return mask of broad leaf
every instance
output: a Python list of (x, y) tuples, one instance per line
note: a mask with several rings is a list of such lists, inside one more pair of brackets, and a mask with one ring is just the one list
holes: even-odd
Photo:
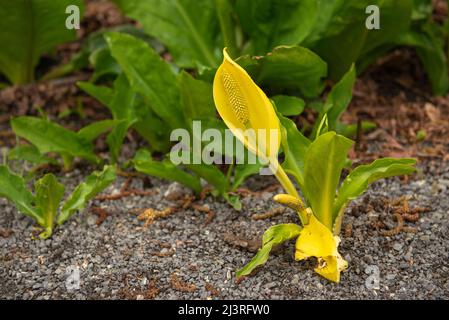
[(315, 22), (317, 11), (317, 7), (316, 0), (303, 0), (299, 1), (291, 0), (260, 0), (256, 1), (238, 0), (236, 4), (236, 10), (239, 16), (243, 31), (249, 36), (250, 41), (251, 53), (255, 55), (264, 55), (273, 48), (280, 45), (295, 45), (300, 43), (309, 33)]
[[(407, 31), (410, 24), (412, 8), (412, 0), (374, 0), (370, 2), (355, 0), (328, 0), (319, 2), (319, 14), (311, 33), (302, 45), (310, 48), (325, 60), (329, 65), (329, 74), (332, 79), (337, 80), (350, 68), (351, 64), (357, 61), (360, 57), (377, 48), (392, 41), (399, 35)], [(380, 30), (368, 29), (365, 24), (369, 15), (364, 12), (369, 4), (379, 6), (380, 16)]]
[(0, 73), (4, 73), (10, 81), (15, 84), (24, 84), (35, 80), (34, 70), (42, 54), (49, 52), (58, 44), (75, 40), (76, 36), (76, 30), (71, 30), (66, 27), (66, 20), (69, 15), (65, 13), (66, 9), (69, 5), (76, 5), (81, 11), (81, 17), (84, 6), (82, 0), (16, 0), (12, 1), (8, 0), (0, 0), (0, 41), (3, 45), (0, 51)]
[(64, 128), (57, 124), (40, 118), (24, 116), (11, 119), (11, 127), (16, 135), (25, 139), (37, 147), (37, 148), (42, 155), (51, 152), (61, 153), (73, 156), (77, 156), (93, 162), (97, 162), (97, 158), (93, 151), (93, 146), (89, 141), (77, 135), (76, 133)]
[(171, 68), (148, 44), (141, 40), (125, 34), (115, 33), (110, 33), (105, 36), (107, 40), (112, 56), (117, 60), (127, 77), (132, 89), (145, 97), (154, 112), (172, 128), (182, 127), (183, 120), (179, 111), (179, 92), (176, 81), (176, 77)]
[(249, 274), (257, 267), (261, 265), (265, 264), (268, 259), (273, 246), (280, 244), (290, 239), (298, 237), (302, 228), (295, 224), (280, 224), (271, 227), (264, 232), (262, 247), (253, 259), (241, 269), (236, 272), (237, 277), (241, 277)]
[(35, 182), (36, 206), (41, 209), (43, 221), (45, 222), (41, 225), (46, 229), (40, 234), (40, 238), (45, 239), (51, 236), (53, 231), (54, 223), (65, 189), (64, 185), (58, 182), (56, 178), (53, 174), (47, 174), (42, 178)]
[(209, 0), (113, 0), (126, 15), (139, 21), (146, 32), (160, 41), (167, 47), (173, 56), (175, 61), (179, 66), (189, 68), (196, 67), (198, 63), (208, 66), (217, 66), (219, 62), (219, 52), (216, 47), (221, 49), (222, 44), (215, 46), (219, 30), (213, 1)]
[(284, 92), (286, 90), (298, 90), (304, 97), (315, 97), (319, 95), (324, 87), (322, 80), (327, 74), (327, 65), (319, 56), (310, 50), (299, 46), (281, 46), (273, 49), (271, 53), (265, 56), (252, 58), (247, 55), (236, 60), (241, 66), (245, 68), (258, 85), (269, 90), (272, 94)]
[(333, 132), (327, 132), (316, 139), (309, 147), (305, 156), (304, 179), (303, 193), (314, 214), (318, 220), (331, 230), (333, 219), (333, 210), (337, 187), (339, 186), (341, 172), (345, 164), (349, 150), (354, 143), (350, 140)]
[(215, 117), (216, 113), (212, 93), (212, 86), (211, 84), (200, 80), (194, 79), (191, 75), (184, 71), (182, 71), (178, 76), (178, 82), (181, 99), (181, 104), (184, 116), (191, 126), (191, 120), (197, 120)]
[(105, 166), (102, 172), (98, 172), (96, 171), (86, 178), (86, 180), (77, 186), (71, 195), (64, 204), (60, 213), (57, 218), (57, 224), (60, 225), (66, 221), (77, 211), (84, 209), (88, 201), (92, 199), (115, 181), (116, 177), (116, 170), (114, 166)]
[(333, 221), (335, 221), (343, 212), (349, 202), (350, 201), (357, 198), (367, 190), (368, 185), (380, 179), (393, 176), (409, 174), (415, 171), (414, 165), (416, 164), (416, 159), (410, 159), (406, 158), (402, 159), (388, 158), (383, 158), (374, 161), (371, 164), (358, 166), (346, 177), (338, 191), (338, 195), (335, 200), (333, 207)]
[(10, 201), (16, 206), (19, 211), (28, 216), (34, 219), (39, 225), (44, 225), (44, 219), (41, 211), (39, 207), (37, 209), (34, 195), (27, 189), (25, 182), (22, 177), (13, 173), (4, 165), (0, 165), (0, 197), (4, 197)]

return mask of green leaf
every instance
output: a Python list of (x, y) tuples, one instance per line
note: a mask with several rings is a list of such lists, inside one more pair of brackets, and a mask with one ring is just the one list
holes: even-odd
[(42, 226), (46, 229), (39, 235), (41, 239), (45, 239), (51, 236), (53, 231), (54, 223), (65, 189), (64, 185), (58, 182), (56, 178), (53, 174), (47, 174), (42, 178), (35, 182), (35, 190), (36, 196), (35, 198), (36, 206), (40, 208), (44, 222)]
[(264, 232), (262, 247), (253, 259), (241, 269), (236, 272), (237, 277), (241, 277), (249, 274), (257, 267), (266, 263), (273, 246), (280, 244), (290, 239), (298, 237), (302, 228), (295, 224), (280, 224), (271, 227)]
[(88, 202), (114, 182), (116, 178), (116, 170), (114, 166), (105, 166), (101, 172), (96, 171), (86, 178), (86, 180), (77, 186), (71, 195), (63, 205), (62, 209), (57, 218), (57, 224), (60, 225), (66, 221), (76, 212), (85, 208), (86, 204)]
[(249, 36), (250, 42), (252, 49), (251, 53), (257, 55), (264, 55), (273, 48), (280, 45), (295, 45), (300, 43), (309, 33), (315, 22), (317, 11), (317, 7), (316, 0), (303, 0), (299, 1), (279, 0), (260, 0), (256, 1), (238, 0), (236, 4), (236, 10), (239, 16), (243, 31)]
[(8, 160), (20, 160), (29, 162), (36, 165), (40, 165), (49, 163), (54, 164), (58, 164), (55, 160), (49, 157), (42, 155), (36, 147), (32, 145), (20, 145), (8, 151)]
[(213, 99), (212, 91), (212, 84), (199, 80), (194, 79), (191, 75), (184, 71), (182, 71), (178, 76), (178, 81), (181, 98), (181, 104), (184, 116), (188, 120), (190, 126), (192, 120), (198, 120), (206, 118), (214, 118), (216, 115), (216, 111)]
[(287, 90), (299, 90), (304, 97), (315, 97), (319, 95), (324, 87), (322, 80), (327, 74), (327, 65), (320, 57), (310, 50), (299, 46), (281, 46), (273, 49), (272, 53), (266, 56), (250, 58), (248, 55), (235, 60), (249, 73), (256, 83), (267, 89), (273, 94)]
[(226, 47), (231, 56), (237, 54), (237, 33), (235, 29), (236, 22), (234, 18), (234, 14), (233, 7), (229, 0), (214, 0), (214, 5), (216, 10), (216, 14), (219, 22), (221, 33), (223, 37), (223, 47)]
[(286, 117), (285, 117), (278, 112), (278, 118), (280, 119), (281, 127), (281, 141), (285, 159), (282, 165), (286, 172), (293, 175), (301, 188), (304, 184), (304, 166), (306, 154), (311, 142), (298, 130), (296, 125), (293, 121)]
[(162, 119), (173, 128), (183, 127), (183, 120), (179, 111), (179, 91), (176, 80), (176, 77), (171, 68), (148, 44), (141, 40), (125, 34), (115, 33), (107, 33), (106, 37), (112, 56), (117, 60), (127, 77), (132, 89), (140, 94), (147, 99), (153, 111)]
[(299, 97), (282, 95), (277, 95), (270, 98), (271, 99), (272, 99), (276, 106), (277, 111), (281, 113), (284, 116), (296, 116), (302, 113), (305, 107), (305, 101)]
[(404, 158), (405, 159), (385, 158), (374, 160), (371, 164), (358, 166), (344, 180), (339, 190), (333, 206), (333, 221), (335, 221), (343, 212), (350, 201), (355, 199), (365, 192), (370, 184), (380, 179), (388, 177), (413, 173), (417, 169), (413, 168), (416, 163), (416, 159)]
[[(412, 9), (412, 0), (374, 0), (369, 2), (357, 0), (329, 0), (319, 2), (318, 10), (319, 14), (311, 33), (302, 45), (310, 48), (326, 61), (329, 66), (329, 76), (336, 81), (350, 68), (351, 64), (357, 61), (362, 56), (375, 49), (393, 41), (399, 35), (407, 31), (410, 25)], [(368, 29), (365, 24), (369, 15), (364, 12), (369, 4), (379, 6), (380, 16), (380, 29)]]
[(55, 123), (42, 119), (34, 117), (23, 116), (11, 119), (11, 126), (16, 135), (27, 140), (35, 146), (36, 146), (41, 154), (52, 152), (74, 156), (82, 158), (92, 162), (97, 162), (98, 159), (93, 152), (92, 144), (87, 140), (79, 136), (75, 133), (62, 127)]
[(65, 12), (68, 5), (75, 5), (79, 7), (82, 15), (83, 5), (83, 1), (77, 0), (61, 0), (57, 1), (47, 0), (0, 0), (0, 39), (0, 43), (5, 44), (0, 52), (0, 72), (4, 74), (14, 84), (22, 84), (31, 82), (35, 80), (34, 70), (42, 54), (49, 52), (58, 44), (75, 40), (76, 36), (76, 30), (70, 30), (66, 28), (66, 20), (68, 16)]
[(111, 102), (113, 98), (113, 94), (114, 94), (112, 89), (104, 86), (99, 86), (94, 84), (90, 82), (78, 82), (77, 84), (79, 88), (80, 88), (85, 92), (97, 100), (104, 105), (108, 107), (109, 107)]
[(201, 184), (199, 178), (192, 175), (180, 169), (176, 166), (168, 159), (161, 161), (157, 161), (153, 160), (150, 153), (146, 150), (139, 150), (133, 160), (134, 167), (137, 171), (153, 176), (164, 179), (172, 180), (180, 183), (192, 189), (197, 193), (201, 193)]
[(345, 164), (349, 150), (354, 142), (333, 132), (328, 132), (319, 136), (309, 147), (305, 157), (303, 193), (315, 216), (321, 222), (331, 230), (333, 223), (333, 207), (337, 188), (339, 184), (341, 172)]
[(133, 125), (131, 123), (125, 120), (118, 123), (113, 129), (107, 137), (107, 142), (112, 162), (115, 163), (119, 158), (122, 145), (129, 128)]
[(91, 142), (98, 138), (101, 135), (109, 131), (117, 125), (118, 121), (107, 119), (106, 120), (102, 120), (100, 121), (94, 122), (84, 127), (77, 132), (77, 134), (80, 138)]
[(42, 215), (41, 209), (35, 206), (35, 197), (27, 188), (24, 179), (20, 176), (13, 173), (4, 165), (0, 165), (0, 197), (4, 197), (10, 201), (16, 206), (19, 211), (28, 216), (32, 218), (40, 225), (44, 225), (44, 219)]
[(342, 77), (338, 83), (334, 85), (327, 97), (324, 106), (324, 112), (326, 112), (328, 116), (328, 121), (330, 130), (337, 130), (339, 124), (339, 120), (342, 114), (346, 109), (352, 99), (352, 93), (353, 87), (355, 83), (356, 77), (356, 72), (355, 67), (356, 66), (352, 65), (348, 72)]
[(217, 66), (219, 61), (219, 56), (220, 50), (216, 50), (217, 47), (221, 49), (222, 44), (216, 45), (216, 40), (219, 34), (219, 30), (213, 1), (208, 0), (113, 0), (127, 16), (139, 21), (147, 33), (161, 41), (169, 50), (177, 64), (182, 67), (189, 68), (196, 67), (198, 63), (209, 66)]
[[(356, 72), (355, 67), (353, 64), (350, 69), (332, 88), (327, 96), (324, 104), (319, 112), (320, 112), (319, 116), (316, 122), (311, 135), (312, 137), (317, 136), (319, 126), (327, 122), (327, 128), (340, 134), (344, 133), (345, 126), (339, 121), (341, 116), (346, 109), (352, 99), (352, 92), (356, 77)], [(325, 115), (327, 119), (324, 119)]]

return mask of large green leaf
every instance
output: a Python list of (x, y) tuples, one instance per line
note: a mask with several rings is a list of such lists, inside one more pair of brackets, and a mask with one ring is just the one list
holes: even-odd
[[(319, 17), (316, 21), (312, 32), (302, 45), (310, 48), (321, 56), (329, 65), (329, 74), (332, 79), (337, 80), (348, 70), (352, 63), (356, 62), (363, 55), (383, 45), (392, 41), (399, 35), (407, 31), (410, 25), (412, 8), (412, 0), (375, 0), (371, 1), (349, 0), (320, 0), (318, 5)], [(368, 16), (365, 12), (368, 5), (375, 5), (379, 7), (380, 15), (380, 29), (369, 30), (364, 23)]]
[(176, 181), (192, 189), (197, 193), (201, 192), (201, 184), (199, 178), (192, 175), (180, 169), (176, 166), (168, 159), (161, 161), (157, 161), (152, 159), (151, 155), (148, 151), (144, 150), (139, 150), (133, 160), (134, 167), (137, 171), (153, 176), (160, 178), (165, 179)]
[(113, 0), (126, 15), (134, 19), (138, 20), (146, 32), (160, 41), (167, 47), (173, 56), (175, 61), (179, 66), (188, 68), (195, 67), (199, 64), (213, 67), (218, 65), (220, 51), (222, 44), (216, 46), (217, 40), (219, 33), (218, 23), (214, 6), (214, 1), (208, 0)]
[(255, 57), (243, 56), (236, 61), (246, 69), (253, 79), (260, 85), (273, 94), (278, 93), (282, 93), (286, 90), (298, 90), (304, 97), (315, 97), (319, 95), (324, 87), (322, 80), (327, 74), (327, 64), (317, 55), (308, 49), (298, 46), (281, 46), (273, 49), (273, 51), (268, 55), (260, 57)]
[(34, 69), (43, 53), (47, 53), (57, 45), (66, 42), (74, 40), (76, 35), (75, 30), (70, 30), (66, 28), (66, 20), (69, 16), (65, 12), (68, 5), (77, 5), (81, 10), (81, 17), (83, 8), (83, 1), (79, 0), (0, 0), (0, 43), (2, 43), (2, 48), (0, 51), (0, 73), (4, 73), (9, 80), (15, 84), (21, 84), (30, 82), (35, 80)]
[(280, 224), (271, 227), (264, 232), (262, 247), (253, 259), (241, 269), (236, 272), (237, 277), (248, 275), (257, 267), (263, 264), (265, 264), (268, 259), (273, 246), (280, 244), (288, 240), (299, 236), (300, 232), (302, 228), (298, 225), (294, 224)]
[(78, 185), (68, 199), (64, 203), (60, 213), (57, 218), (57, 224), (60, 225), (66, 221), (76, 212), (83, 209), (88, 202), (114, 182), (116, 178), (116, 168), (113, 166), (105, 166), (101, 172), (96, 171), (87, 177), (85, 181)]
[(39, 225), (44, 225), (44, 219), (41, 212), (40, 208), (36, 207), (35, 197), (27, 188), (24, 179), (20, 176), (13, 173), (4, 165), (0, 165), (0, 197), (4, 197), (10, 201), (16, 206), (19, 211), (28, 216), (34, 219)]
[(315, 22), (317, 11), (317, 7), (316, 0), (260, 0), (256, 1), (238, 0), (236, 4), (236, 10), (239, 16), (243, 31), (248, 35), (252, 54), (259, 55), (264, 55), (273, 48), (280, 45), (295, 45), (300, 43), (309, 33)]
[(184, 116), (191, 126), (191, 120), (198, 120), (215, 117), (216, 113), (212, 92), (212, 85), (204, 81), (198, 80), (183, 70), (178, 76), (178, 82), (181, 99), (181, 104)]
[(68, 130), (57, 124), (44, 119), (26, 116), (11, 119), (11, 127), (16, 135), (27, 140), (37, 147), (41, 154), (52, 152), (60, 153), (79, 157), (93, 162), (97, 162), (97, 156), (92, 152), (93, 146), (89, 141), (79, 136), (74, 132)]
[(145, 42), (129, 35), (117, 33), (110, 33), (105, 36), (107, 40), (112, 56), (117, 60), (127, 77), (132, 89), (145, 97), (152, 108), (152, 110), (172, 128), (182, 127), (183, 121), (181, 114), (179, 112), (179, 90), (177, 84), (176, 77), (169, 64), (162, 60), (160, 56)]
[(349, 150), (354, 142), (334, 132), (328, 132), (319, 136), (309, 147), (306, 153), (304, 171), (304, 185), (302, 190), (307, 201), (317, 219), (330, 229), (332, 228), (334, 202), (338, 185), (339, 185), (341, 172), (345, 164)]
[(416, 159), (412, 159), (406, 158), (402, 159), (388, 158), (384, 158), (373, 161), (371, 164), (358, 166), (346, 177), (338, 191), (338, 195), (335, 200), (333, 207), (333, 221), (335, 221), (343, 212), (349, 201), (355, 199), (365, 192), (370, 184), (380, 179), (393, 176), (409, 174), (415, 171), (414, 165), (416, 164)]
[(58, 182), (56, 178), (53, 174), (47, 174), (39, 180), (35, 182), (36, 206), (40, 208), (44, 222), (42, 225), (45, 229), (40, 235), (40, 238), (45, 239), (51, 236), (53, 231), (54, 223), (65, 189), (64, 185)]

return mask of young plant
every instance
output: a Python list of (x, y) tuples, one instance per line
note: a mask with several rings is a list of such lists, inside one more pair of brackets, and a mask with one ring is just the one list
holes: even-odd
[(80, 10), (81, 17), (84, 6), (83, 0), (18, 0), (14, 1), (4, 0), (0, 0), (0, 40), (1, 43), (5, 44), (0, 51), (0, 73), (4, 74), (12, 84), (24, 84), (32, 82), (36, 79), (35, 72), (35, 68), (38, 63), (40, 58), (44, 53), (48, 53), (61, 43), (72, 41), (76, 39), (76, 30), (66, 28), (66, 20), (69, 16), (66, 12), (66, 8), (71, 5), (77, 6)]
[[(264, 234), (262, 247), (254, 258), (244, 267), (237, 272), (238, 277), (250, 274), (254, 268), (266, 262), (273, 246), (288, 240), (296, 238), (295, 260), (301, 260), (314, 257), (319, 261), (315, 271), (324, 277), (335, 282), (340, 282), (340, 273), (348, 266), (338, 251), (340, 227), (345, 209), (350, 201), (361, 195), (367, 188), (370, 183), (382, 178), (415, 172), (416, 159), (400, 159), (386, 158), (377, 160), (370, 164), (360, 166), (351, 171), (340, 186), (341, 173), (347, 162), (347, 155), (354, 142), (332, 131), (321, 134), (327, 130), (318, 129), (318, 137), (312, 143), (300, 133), (291, 121), (281, 115), (277, 116), (274, 107), (263, 91), (255, 84), (245, 70), (232, 60), (224, 49), (224, 59), (215, 76), (214, 83), (214, 98), (217, 109), (226, 124), (236, 136), (251, 151), (268, 160), (269, 166), (288, 194), (275, 195), (274, 200), (297, 211), (301, 224), (282, 224), (271, 227)], [(241, 134), (242, 129), (266, 129), (277, 130), (281, 139), (277, 141), (251, 140)], [(284, 168), (294, 175), (305, 199), (303, 201), (293, 184), (285, 172)], [(278, 164), (277, 153), (281, 140), (286, 159), (282, 166)], [(274, 144), (277, 148), (271, 154), (266, 152), (266, 145)]]
[(52, 174), (47, 174), (35, 182), (34, 187), (34, 194), (28, 190), (26, 183), (22, 177), (12, 172), (6, 166), (0, 165), (0, 197), (4, 197), (13, 203), (19, 211), (35, 220), (43, 229), (39, 236), (42, 240), (50, 237), (55, 227), (61, 225), (71, 217), (76, 212), (83, 209), (87, 203), (111, 184), (116, 179), (116, 172), (115, 167), (109, 166), (105, 166), (102, 172), (95, 172), (88, 176), (85, 181), (78, 185), (72, 193), (65, 201), (60, 209), (61, 203), (65, 190), (64, 185), (57, 181), (56, 177)]

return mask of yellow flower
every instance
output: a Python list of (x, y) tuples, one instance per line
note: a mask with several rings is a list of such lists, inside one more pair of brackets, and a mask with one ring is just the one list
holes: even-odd
[(318, 264), (315, 271), (327, 279), (336, 282), (340, 282), (340, 273), (347, 268), (347, 263), (341, 256), (338, 251), (338, 246), (340, 242), (340, 238), (337, 236), (333, 236), (332, 232), (328, 229), (312, 214), (309, 216), (309, 222), (301, 231), (296, 243), (295, 260), (302, 260), (313, 256), (318, 259)]
[[(257, 155), (262, 159), (277, 163), (277, 156), (281, 139), (279, 119), (278, 119), (273, 106), (268, 98), (262, 90), (258, 87), (245, 70), (230, 58), (225, 48), (223, 51), (224, 58), (223, 62), (218, 69), (215, 75), (213, 86), (213, 94), (216, 107), (222, 119), (235, 136), (253, 153)], [(253, 129), (254, 135), (243, 134), (247, 129)], [(258, 138), (259, 132), (262, 136), (265, 129), (265, 134), (262, 138)], [(275, 133), (276, 137), (272, 137), (270, 133)]]

